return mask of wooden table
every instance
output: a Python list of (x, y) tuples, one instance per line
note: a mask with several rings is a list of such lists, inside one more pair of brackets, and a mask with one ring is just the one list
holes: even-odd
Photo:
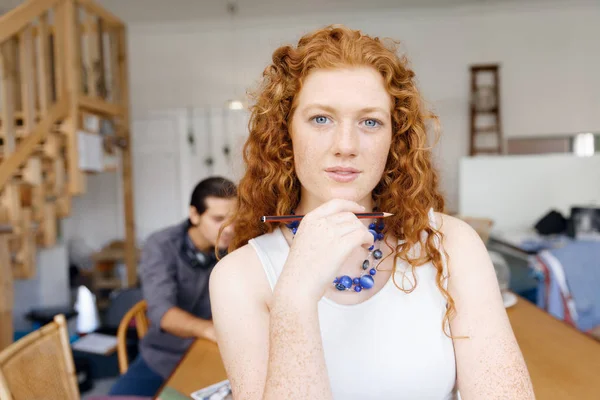
[[(524, 299), (519, 298), (518, 303), (506, 311), (527, 364), (538, 400), (572, 399), (583, 400), (600, 398), (600, 343), (549, 315)], [(216, 344), (203, 340), (197, 340), (165, 384), (188, 396), (197, 390), (227, 378)]]
[(220, 355), (217, 345), (209, 340), (199, 339), (193, 343), (180, 363), (164, 385), (172, 388), (185, 395), (189, 396), (194, 392), (210, 385), (221, 381), (227, 379), (226, 373)]
[(563, 400), (574, 399), (582, 400), (593, 399), (600, 399), (600, 342), (593, 339), (551, 316), (526, 300), (519, 298), (518, 303), (507, 310), (514, 332), (528, 367), (534, 387), (537, 399), (559, 399)]

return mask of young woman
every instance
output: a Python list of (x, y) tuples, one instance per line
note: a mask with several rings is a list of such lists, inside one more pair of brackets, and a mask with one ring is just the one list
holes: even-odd
[[(466, 223), (441, 213), (443, 205), (426, 140), (426, 123), (435, 117), (425, 111), (408, 62), (380, 40), (337, 25), (304, 36), (296, 47), (284, 46), (275, 51), (256, 96), (244, 156), (247, 168), (239, 187), (239, 198), (232, 251), (216, 267), (211, 276), (210, 292), (217, 339), (235, 399), (451, 399), (460, 391), (461, 399), (534, 398), (528, 373), (504, 308), (492, 265), (482, 241)], [(305, 215), (298, 225), (261, 223), (261, 215)], [(377, 220), (359, 219), (355, 214), (374, 210), (394, 214)]]

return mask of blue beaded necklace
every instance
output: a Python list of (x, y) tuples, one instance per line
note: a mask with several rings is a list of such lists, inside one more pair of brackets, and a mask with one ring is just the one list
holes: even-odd
[[(364, 289), (371, 289), (374, 285), (374, 277), (377, 272), (375, 262), (379, 263), (383, 255), (379, 247), (379, 243), (384, 237), (382, 232), (384, 228), (383, 219), (378, 222), (372, 222), (369, 226), (369, 231), (374, 237), (374, 243), (369, 249), (369, 254), (361, 265), (361, 275), (353, 278), (347, 275), (335, 278), (333, 282), (334, 287), (340, 291), (349, 291), (360, 292)], [(294, 221), (286, 225), (295, 237), (300, 221)]]

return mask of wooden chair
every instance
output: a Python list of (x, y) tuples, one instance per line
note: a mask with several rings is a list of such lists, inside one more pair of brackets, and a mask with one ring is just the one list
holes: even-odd
[(73, 357), (69, 342), (65, 317), (61, 314), (54, 317), (54, 321), (27, 335), (0, 352), (0, 400), (24, 400), (37, 399), (60, 400), (76, 400), (80, 398)]
[(121, 374), (123, 374), (127, 371), (129, 364), (126, 342), (127, 340), (127, 333), (132, 321), (135, 321), (135, 326), (137, 333), (139, 339), (143, 338), (148, 331), (149, 321), (146, 315), (147, 305), (145, 299), (135, 304), (123, 317), (119, 325), (117, 332), (117, 348), (119, 368)]

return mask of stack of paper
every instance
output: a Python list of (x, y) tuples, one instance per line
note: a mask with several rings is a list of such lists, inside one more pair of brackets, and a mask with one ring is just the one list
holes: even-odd
[(98, 354), (108, 355), (115, 351), (117, 346), (117, 338), (114, 336), (96, 333), (90, 333), (75, 341), (72, 345), (73, 350)]
[(231, 386), (228, 380), (225, 380), (205, 388), (197, 391), (191, 394), (191, 397), (195, 400), (231, 400), (232, 398)]

